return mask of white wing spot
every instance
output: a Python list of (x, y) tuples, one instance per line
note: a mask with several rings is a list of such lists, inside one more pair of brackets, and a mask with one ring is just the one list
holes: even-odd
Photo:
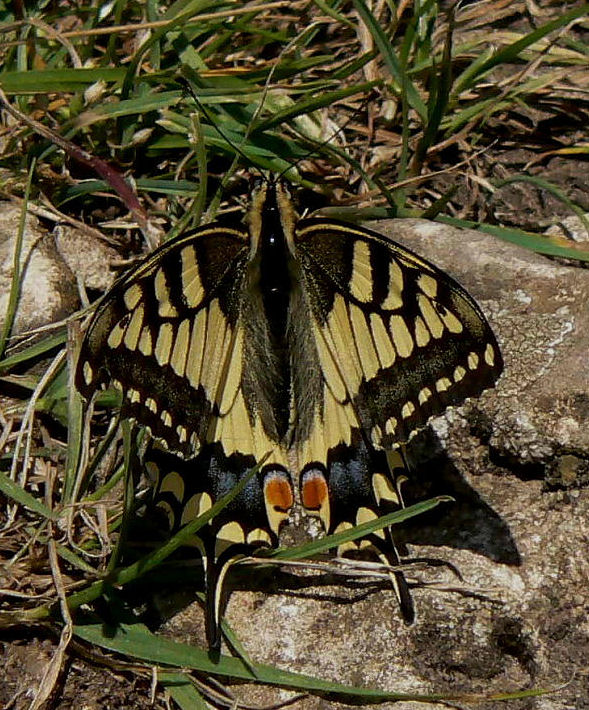
[(420, 390), (420, 391), (418, 395), (418, 400), (419, 404), (423, 405), (426, 402), (431, 398), (433, 393), (429, 387), (425, 387)]
[(374, 520), (377, 516), (374, 511), (369, 508), (363, 506), (358, 508), (356, 515), (356, 525), (360, 525), (360, 524)]
[(378, 357), (383, 368), (388, 368), (393, 364), (396, 358), (395, 349), (387, 332), (383, 321), (381, 317), (375, 313), (370, 313), (370, 325), (372, 334)]
[(377, 425), (372, 428), (371, 433), (371, 440), (374, 445), (378, 447), (381, 445), (382, 436), (382, 432), (381, 427)]
[(495, 352), (493, 346), (490, 344), (488, 344), (485, 350), (484, 357), (485, 361), (490, 367), (494, 366), (495, 360)]
[(255, 528), (248, 533), (247, 538), (247, 543), (249, 544), (264, 543), (270, 546), (272, 543), (269, 533), (261, 528)]
[(112, 349), (116, 349), (122, 342), (124, 334), (124, 328), (121, 324), (121, 322), (118, 322), (111, 331), (108, 337), (107, 342), (108, 346)]
[(177, 471), (171, 471), (163, 478), (160, 489), (160, 493), (170, 492), (181, 504), (184, 498), (185, 485), (182, 477)]
[(206, 492), (204, 492), (195, 494), (188, 500), (184, 506), (182, 513), (181, 523), (185, 524), (194, 520), (206, 512), (212, 507), (213, 501), (210, 495)]
[(125, 346), (130, 350), (135, 350), (137, 347), (143, 323), (144, 315), (144, 306), (141, 302), (133, 312), (131, 319), (125, 331), (124, 340)]
[(159, 303), (158, 306), (158, 313), (160, 317), (178, 317), (178, 310), (172, 304), (170, 300), (170, 292), (167, 283), (167, 278), (163, 269), (159, 268), (155, 275), (154, 282), (155, 293)]
[(454, 371), (453, 378), (456, 383), (460, 382), (464, 377), (466, 374), (466, 370), (465, 368), (461, 366), (457, 366)]
[(128, 399), (129, 399), (132, 404), (141, 402), (141, 395), (139, 391), (133, 388), (130, 388), (127, 392), (126, 394)]
[(222, 552), (232, 545), (245, 542), (245, 536), (244, 531), (240, 524), (236, 521), (230, 521), (222, 526), (218, 531), (215, 546), (215, 557), (219, 557)]
[(395, 433), (397, 426), (398, 422), (396, 417), (391, 417), (386, 421), (385, 426), (385, 430), (386, 434), (391, 435)]
[(89, 362), (85, 361), (83, 365), (83, 375), (86, 385), (90, 385), (93, 379), (93, 374), (94, 376), (93, 370)]
[(201, 279), (194, 246), (188, 246), (183, 249), (181, 254), (182, 264), (182, 279), (183, 295), (186, 302), (189, 307), (195, 308), (199, 306), (204, 295), (204, 290)]

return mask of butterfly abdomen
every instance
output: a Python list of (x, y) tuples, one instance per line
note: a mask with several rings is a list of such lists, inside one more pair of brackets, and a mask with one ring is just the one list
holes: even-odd
[(281, 213), (276, 198), (276, 191), (272, 184), (266, 187), (266, 208), (261, 215), (261, 230), (256, 240), (258, 244), (258, 258), (254, 259), (252, 267), (259, 270), (258, 281), (265, 319), (268, 325), (270, 346), (272, 350), (271, 358), (276, 369), (272, 395), (276, 432), (279, 441), (284, 441), (289, 427), (292, 396), (290, 358), (288, 335), (289, 314), (293, 289), (292, 263), (293, 259), (288, 247)]

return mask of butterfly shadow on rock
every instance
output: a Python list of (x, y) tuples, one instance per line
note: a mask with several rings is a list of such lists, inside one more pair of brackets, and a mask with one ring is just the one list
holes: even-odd
[[(461, 473), (443, 448), (432, 428), (428, 427), (415, 438), (413, 448), (419, 452), (412, 456), (408, 479), (402, 487), (406, 506), (439, 496), (450, 496), (453, 501), (409, 519), (392, 529), (395, 544), (408, 567), (406, 571), (410, 576), (412, 563), (424, 563), (431, 568), (447, 567), (460, 574), (443, 551), (436, 557), (420, 555), (420, 546), (445, 547), (474, 552), (497, 563), (516, 567), (521, 564), (521, 557), (508, 525)], [(288, 570), (273, 570), (260, 587), (270, 593), (276, 592), (288, 596), (328, 599), (339, 604), (354, 603), (388, 586), (388, 582), (380, 580), (371, 581), (353, 576), (343, 577), (329, 573), (292, 573)], [(333, 585), (347, 589), (341, 594), (327, 592)], [(245, 578), (239, 573), (236, 588), (244, 588)]]
[[(514, 566), (521, 565), (521, 557), (508, 525), (463, 476), (443, 449), (433, 430), (428, 427), (416, 439), (414, 448), (420, 451), (435, 452), (433, 456), (429, 455), (426, 461), (418, 454), (413, 461), (408, 480), (404, 488), (405, 501), (407, 505), (440, 495), (452, 496), (454, 502), (439, 506), (417, 517), (410, 519), (394, 530), (395, 540), (402, 550), (408, 545), (444, 546), (472, 551), (499, 563)], [(411, 551), (414, 557), (417, 551), (414, 547)]]

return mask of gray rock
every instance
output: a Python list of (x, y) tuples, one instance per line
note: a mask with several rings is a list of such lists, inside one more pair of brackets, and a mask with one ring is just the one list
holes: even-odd
[(563, 265), (486, 235), (420, 221), (404, 220), (399, 230), (400, 221), (381, 224), (381, 230), (427, 257), (459, 280), (478, 301), (489, 318), (502, 346), (505, 363), (505, 373), (494, 391), (485, 393), (477, 405), (490, 421), (492, 446), (496, 452), (511, 459), (513, 464), (546, 466), (557, 456), (578, 451), (589, 453), (589, 361), (586, 332), (589, 321), (589, 271), (581, 267)]
[[(12, 334), (18, 334), (62, 319), (73, 312), (79, 305), (78, 292), (74, 276), (57, 251), (52, 237), (41, 227), (39, 221), (30, 213), (26, 220), (21, 257), (21, 290)], [(19, 227), (21, 208), (9, 202), (2, 202), (0, 206), (0, 320), (4, 320), (7, 311), (14, 268), (14, 250)]]
[(78, 228), (67, 225), (57, 225), (53, 233), (58, 251), (73, 273), (82, 280), (86, 288), (103, 291), (107, 291), (113, 284), (116, 276), (113, 265), (121, 261), (121, 256), (116, 250), (95, 235), (93, 230), (86, 232)]

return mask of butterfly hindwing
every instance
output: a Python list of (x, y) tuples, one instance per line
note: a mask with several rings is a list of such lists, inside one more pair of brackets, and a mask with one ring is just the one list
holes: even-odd
[[(365, 442), (360, 432), (355, 431), (350, 445), (340, 444), (328, 450), (324, 464), (317, 461), (306, 466), (300, 478), (300, 491), (301, 501), (307, 512), (320, 518), (327, 533), (332, 534), (343, 532), (363, 523), (372, 522), (382, 515), (402, 509), (404, 505), (399, 487), (405, 478), (406, 468), (402, 453), (398, 450), (388, 453), (375, 450), (369, 442)], [(389, 527), (380, 529), (365, 538), (341, 544), (335, 552), (340, 556), (354, 556), (369, 553), (387, 565), (394, 567), (400, 566), (400, 559)], [(404, 619), (409, 623), (414, 619), (413, 605), (407, 582), (402, 570), (392, 570), (389, 575), (397, 596)]]
[(198, 532), (192, 543), (198, 548), (204, 562), (207, 596), (206, 629), (211, 648), (218, 649), (221, 641), (220, 622), (223, 604), (222, 585), (227, 571), (234, 562), (245, 555), (250, 555), (260, 548), (277, 546), (278, 532), (293, 503), (291, 483), (287, 471), (276, 465), (264, 466), (252, 474), (248, 473), (257, 465), (253, 457), (234, 454), (226, 456), (220, 443), (204, 445), (196, 457), (187, 460), (163, 451), (158, 446), (150, 446), (144, 458), (144, 465), (153, 485), (152, 508), (163, 513), (170, 531), (175, 532), (208, 511), (211, 507), (243, 481), (244, 476), (250, 476), (244, 488)]

